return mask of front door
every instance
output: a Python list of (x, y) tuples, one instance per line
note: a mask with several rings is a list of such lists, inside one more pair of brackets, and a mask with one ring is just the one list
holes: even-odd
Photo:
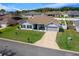
[(37, 24), (34, 24), (33, 27), (33, 29), (37, 29)]

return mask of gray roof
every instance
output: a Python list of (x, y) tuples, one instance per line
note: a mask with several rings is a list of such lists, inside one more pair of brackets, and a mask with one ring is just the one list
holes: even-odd
[(26, 20), (19, 20), (19, 22), (18, 20), (19, 24), (22, 24), (28, 21)]
[(79, 27), (79, 20), (75, 21), (74, 20), (74, 24), (78, 27)]
[(43, 13), (39, 12), (35, 12), (31, 11), (33, 12), (29, 12), (22, 14), (25, 15), (41, 15)]
[(70, 15), (79, 15), (79, 11), (68, 11), (67, 14)]

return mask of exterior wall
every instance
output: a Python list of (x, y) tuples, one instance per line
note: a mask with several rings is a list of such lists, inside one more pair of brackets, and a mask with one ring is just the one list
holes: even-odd
[[(45, 30), (41, 30), (37, 29), (40, 31), (58, 31), (59, 30), (59, 26), (56, 24), (49, 24), (47, 25), (43, 25), (45, 26)], [(27, 22), (22, 24), (22, 25), (25, 25), (25, 28), (22, 28), (21, 26), (19, 27), (23, 30), (35, 30), (33, 28), (33, 24), (31, 24)], [(28, 25), (32, 25), (32, 29), (28, 29), (27, 26)]]
[(79, 27), (76, 27), (76, 31), (79, 32)]
[(62, 25), (63, 30), (64, 29), (67, 29), (67, 25)]
[(0, 24), (1, 28), (2, 29), (7, 27), (7, 24)]
[[(32, 25), (32, 29), (33, 27), (33, 25), (27, 22), (26, 22), (20, 25), (20, 27), (21, 29), (26, 30), (33, 30), (28, 28), (27, 29), (27, 25)], [(25, 28), (22, 28), (21, 25), (25, 25)]]
[(49, 31), (58, 31), (58, 27), (59, 28), (57, 24), (49, 24), (46, 26), (46, 30)]

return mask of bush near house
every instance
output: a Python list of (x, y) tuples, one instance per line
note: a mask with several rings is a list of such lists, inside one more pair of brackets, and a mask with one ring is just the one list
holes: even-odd
[(59, 32), (64, 32), (64, 30), (61, 26), (61, 28), (59, 28)]
[(4, 31), (0, 30), (0, 34)]

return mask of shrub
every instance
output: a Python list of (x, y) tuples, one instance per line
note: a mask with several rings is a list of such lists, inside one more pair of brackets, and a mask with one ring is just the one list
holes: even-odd
[(28, 43), (32, 43), (31, 39), (29, 37), (27, 38), (28, 42)]
[(64, 30), (61, 26), (61, 28), (59, 28), (59, 32), (64, 32)]
[(18, 24), (10, 24), (7, 26), (16, 26)]
[(0, 35), (3, 31), (4, 30), (0, 30)]

